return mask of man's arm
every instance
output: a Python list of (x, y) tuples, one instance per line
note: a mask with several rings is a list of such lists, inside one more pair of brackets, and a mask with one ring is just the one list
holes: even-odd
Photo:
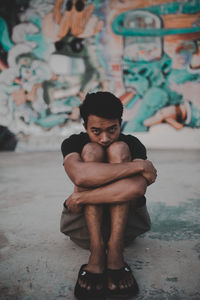
[(97, 205), (100, 204), (117, 204), (130, 201), (135, 201), (144, 195), (146, 191), (147, 186), (147, 182), (144, 177), (139, 175), (135, 175), (127, 178), (121, 179), (115, 182), (90, 190), (83, 191), (74, 193), (66, 199), (66, 204), (68, 209), (75, 213), (81, 211), (82, 205), (89, 204)]
[(64, 162), (64, 166), (65, 170), (69, 177), (75, 185), (88, 188), (92, 188), (99, 187), (108, 183), (135, 175), (142, 175), (148, 182), (150, 184), (155, 181), (155, 177), (156, 171), (151, 162), (147, 160), (143, 160), (139, 159), (131, 162), (115, 163), (91, 162), (83, 162), (80, 155), (77, 153), (71, 153), (65, 157)]

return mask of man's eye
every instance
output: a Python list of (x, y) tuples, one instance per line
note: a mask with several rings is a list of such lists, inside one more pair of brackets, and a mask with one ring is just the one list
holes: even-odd
[(101, 132), (98, 130), (92, 130), (92, 132), (96, 135), (97, 135)]
[(109, 133), (114, 133), (116, 129), (117, 128), (111, 128), (110, 130), (109, 128)]

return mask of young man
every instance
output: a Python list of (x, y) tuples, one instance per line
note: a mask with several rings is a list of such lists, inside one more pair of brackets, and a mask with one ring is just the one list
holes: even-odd
[(75, 243), (84, 248), (89, 248), (91, 253), (87, 264), (83, 265), (80, 269), (74, 293), (78, 299), (103, 299), (107, 293), (110, 297), (129, 296), (138, 293), (138, 286), (130, 268), (125, 262), (123, 256), (123, 248), (130, 243), (139, 235), (150, 229), (150, 219), (146, 207), (146, 200), (144, 196), (147, 186), (153, 183), (156, 178), (156, 170), (150, 161), (146, 160), (146, 150), (142, 143), (135, 137), (130, 135), (125, 135), (120, 132), (122, 119), (123, 107), (120, 100), (109, 92), (88, 93), (80, 108), (80, 112), (86, 132), (71, 136), (63, 141), (61, 148), (63, 154), (65, 171), (75, 186), (73, 194), (69, 196), (65, 202), (61, 218), (61, 232), (69, 236)]

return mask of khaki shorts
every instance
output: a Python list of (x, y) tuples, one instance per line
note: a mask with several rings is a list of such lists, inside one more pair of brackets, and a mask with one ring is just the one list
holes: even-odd
[[(64, 206), (61, 216), (60, 225), (60, 231), (66, 235), (70, 237), (70, 239), (82, 248), (89, 249), (90, 243), (90, 239), (88, 230), (84, 215), (84, 213), (75, 214), (71, 212)], [(146, 203), (140, 207), (134, 207), (131, 205), (129, 206), (129, 210), (127, 222), (124, 235), (124, 243), (126, 247), (138, 236), (150, 230), (151, 226), (151, 221), (147, 210)], [(109, 217), (108, 206), (105, 205), (104, 213), (103, 218), (103, 237), (105, 242), (107, 242), (109, 238), (110, 232), (110, 221)]]

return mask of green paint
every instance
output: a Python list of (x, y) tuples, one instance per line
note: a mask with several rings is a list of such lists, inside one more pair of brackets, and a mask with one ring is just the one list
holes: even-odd
[(25, 37), (26, 41), (32, 41), (36, 43), (38, 45), (32, 51), (32, 53), (37, 57), (46, 60), (51, 53), (52, 51), (51, 43), (44, 37), (42, 30), (42, 19), (36, 14), (32, 14), (29, 20), (29, 22), (30, 22), (34, 24), (34, 25), (38, 27), (38, 33), (34, 34), (28, 34), (30, 33), (25, 34)]
[(193, 1), (188, 1), (182, 2), (184, 1), (179, 1), (168, 3), (161, 5), (157, 5), (149, 7), (148, 6), (148, 11), (152, 11), (151, 12), (159, 15), (176, 14), (186, 13), (187, 14), (197, 13), (200, 9), (200, 4), (199, 0), (191, 0)]
[(68, 116), (68, 115), (64, 113), (62, 114), (53, 114), (46, 116), (43, 117), (39, 119), (35, 119), (35, 123), (40, 125), (41, 126), (45, 128), (49, 128), (57, 125), (62, 124), (67, 120)]
[(159, 29), (133, 28), (123, 28), (119, 26), (115, 23), (113, 23), (112, 26), (112, 28), (115, 34), (125, 36), (151, 36), (155, 37), (154, 36), (162, 37), (168, 35), (187, 34), (200, 32), (200, 27), (181, 28), (165, 29), (161, 28)]
[(159, 15), (175, 14), (179, 12), (180, 14), (180, 3), (176, 2), (170, 2), (172, 3), (167, 3), (163, 5), (157, 5), (149, 7), (148, 6), (148, 11), (152, 11), (151, 12), (156, 14)]
[(182, 84), (189, 81), (195, 81), (200, 80), (200, 75), (196, 73), (197, 74), (189, 73), (188, 70), (184, 69), (179, 70), (177, 69), (172, 69), (170, 75), (169, 80), (170, 82), (174, 82), (178, 84)]
[(200, 1), (198, 0), (194, 0), (192, 1), (185, 1), (185, 2), (182, 8), (182, 13), (186, 14), (190, 14), (197, 13), (200, 9)]
[(129, 109), (135, 105), (140, 98), (140, 97), (138, 94), (134, 96), (125, 106), (128, 110)]
[(5, 51), (9, 51), (13, 46), (14, 45), (11, 41), (10, 39), (7, 25), (4, 19), (0, 17), (0, 43)]
[(147, 234), (150, 238), (154, 239), (169, 240), (192, 240), (200, 238), (200, 225), (199, 221), (200, 205), (200, 199), (189, 199), (188, 202), (181, 203), (179, 206), (168, 206), (164, 203), (154, 203), (150, 205), (149, 210), (152, 222), (152, 227), (151, 231)]

